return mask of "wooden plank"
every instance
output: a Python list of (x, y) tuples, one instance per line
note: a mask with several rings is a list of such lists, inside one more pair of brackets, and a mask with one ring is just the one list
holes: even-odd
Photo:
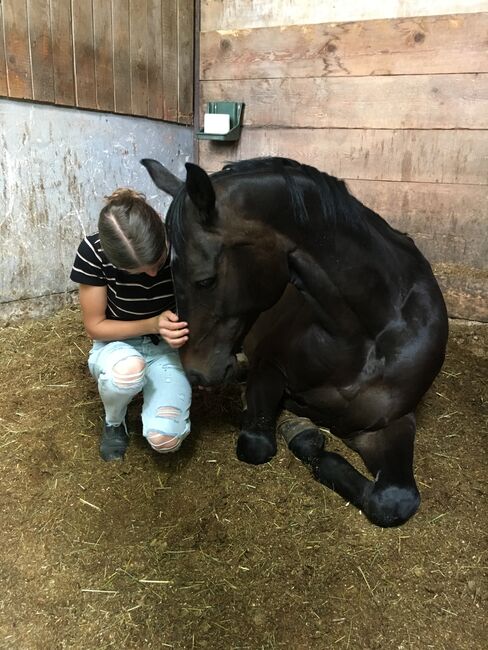
[(53, 103), (55, 98), (53, 62), (50, 14), (50, 4), (49, 0), (29, 0), (28, 7), (28, 18), (32, 76), (33, 98), (35, 100)]
[(347, 182), (349, 189), (357, 198), (384, 217), (394, 227), (411, 235), (429, 260), (433, 263), (456, 263), (482, 269), (488, 267), (488, 240), (485, 235), (488, 218), (488, 185), (478, 186), (443, 184), (387, 182), (376, 181), (352, 180)]
[(13, 98), (19, 98), (32, 99), (32, 83), (30, 59), (26, 0), (3, 0), (3, 20), (5, 44), (5, 53), (7, 65), (7, 73), (8, 95)]
[(148, 51), (150, 54), (148, 58), (148, 116), (163, 120), (164, 115), (163, 100), (163, 66), (162, 43), (162, 0), (148, 0), (148, 34), (147, 38), (148, 42)]
[(0, 34), (0, 96), (8, 96), (7, 71), (5, 51), (5, 45), (3, 27), (3, 7), (0, 1), (0, 27), (1, 25)]
[(176, 122), (178, 119), (178, 63), (177, 56), (178, 52), (177, 33), (177, 0), (164, 0), (162, 6), (163, 44), (163, 54), (164, 106), (164, 120)]
[(178, 122), (184, 124), (191, 124), (193, 121), (193, 45), (194, 23), (194, 4), (193, 0), (178, 0)]
[(462, 264), (456, 265), (441, 263), (433, 265), (433, 269), (442, 291), (447, 305), (448, 313), (450, 317), (484, 322), (488, 322), (488, 271), (473, 269)]
[(199, 159), (204, 168), (219, 169), (226, 161), (273, 155), (294, 158), (303, 163), (316, 166), (340, 178), (441, 183), (487, 184), (488, 180), (488, 130), (422, 130), (322, 129), (244, 128), (236, 145), (218, 145), (204, 140), (200, 140)]
[(78, 107), (97, 109), (96, 92), (95, 63), (92, 2), (82, 1), (72, 2), (73, 39), (74, 45), (74, 60), (75, 80), (76, 104)]
[(325, 24), (209, 32), (201, 34), (201, 80), (342, 76), (352, 76), (488, 72), (488, 51), (486, 40), (488, 29), (488, 12), (484, 13), (371, 21), (339, 24)]
[(341, 2), (317, 2), (317, 0), (302, 0), (295, 2), (288, 0), (223, 0), (201, 0), (202, 31), (210, 31), (220, 29), (238, 29), (278, 25), (295, 25), (311, 23), (339, 22), (417, 16), (466, 13), (486, 11), (486, 0), (414, 0), (382, 0), (382, 2), (358, 2), (358, 0), (341, 0)]
[(132, 100), (130, 68), (130, 53), (129, 49), (130, 35), (129, 0), (112, 0), (113, 43), (114, 53), (113, 67), (114, 81), (114, 90), (115, 112), (129, 114), (132, 112)]
[(112, 18), (112, 8), (110, 2), (93, 2), (93, 19), (96, 91), (96, 97), (97, 109), (105, 111), (113, 111), (115, 106), (114, 95), (113, 64), (113, 41)]
[(71, 3), (66, 3), (65, 0), (50, 0), (52, 45), (54, 88), (54, 100), (56, 104), (74, 106), (75, 101), (74, 64), (72, 30)]
[(207, 81), (201, 82), (202, 102), (229, 99), (246, 102), (244, 119), (247, 126), (369, 128), (390, 128), (449, 129), (453, 128), (488, 129), (488, 74), (425, 75), (336, 78)]
[(131, 0), (129, 5), (130, 25), (130, 65), (132, 115), (148, 116), (148, 62), (147, 39), (148, 28), (147, 21), (147, 0)]

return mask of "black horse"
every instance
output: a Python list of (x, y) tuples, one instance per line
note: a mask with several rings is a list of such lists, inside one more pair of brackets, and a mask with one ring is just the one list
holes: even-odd
[[(188, 162), (185, 184), (154, 160), (141, 160), (157, 186), (174, 197), (167, 218), (180, 317), (190, 323), (190, 340), (181, 353), (188, 376), (197, 384), (213, 384), (229, 380), (235, 371), (235, 354), (244, 345), (250, 363), (246, 395), (247, 407), (236, 450), (240, 460), (256, 464), (270, 460), (276, 452), (276, 421), (282, 407), (292, 412), (278, 421), (291, 452), (310, 466), (316, 478), (359, 508), (378, 526), (400, 525), (416, 513), (420, 500), (413, 473), (415, 408), (441, 368), (444, 359), (448, 330), (445, 303), (430, 266), (410, 237), (394, 229), (350, 194), (343, 182), (312, 167), (282, 158), (262, 158), (230, 164), (210, 178), (202, 168)], [(358, 452), (375, 480), (368, 480), (340, 455), (325, 451), (321, 425)]]

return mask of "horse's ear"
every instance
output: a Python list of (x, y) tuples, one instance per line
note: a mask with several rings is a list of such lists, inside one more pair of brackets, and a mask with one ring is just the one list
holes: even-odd
[(209, 218), (213, 214), (216, 201), (215, 192), (210, 179), (206, 172), (200, 167), (192, 163), (186, 163), (185, 166), (187, 170), (186, 187), (189, 196), (194, 205)]
[(140, 162), (147, 170), (156, 186), (160, 189), (174, 197), (184, 184), (183, 181), (174, 176), (170, 171), (157, 161), (152, 159), (142, 159)]

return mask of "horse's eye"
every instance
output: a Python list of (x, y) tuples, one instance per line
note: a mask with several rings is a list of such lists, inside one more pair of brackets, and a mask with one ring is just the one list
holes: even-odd
[(209, 278), (208, 278), (198, 281), (195, 282), (195, 285), (199, 288), (210, 288), (214, 286), (216, 282), (216, 277), (218, 276), (214, 276)]

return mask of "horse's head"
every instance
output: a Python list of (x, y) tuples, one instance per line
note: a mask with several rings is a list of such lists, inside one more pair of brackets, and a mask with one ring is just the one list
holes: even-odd
[(235, 357), (245, 336), (260, 313), (270, 307), (280, 298), (288, 281), (288, 268), (282, 238), (260, 220), (255, 219), (257, 186), (245, 179), (223, 173), (210, 178), (202, 168), (190, 163), (186, 163), (187, 177), (184, 183), (175, 177), (158, 162), (146, 159), (141, 161), (158, 187), (174, 197), (168, 213), (167, 224), (172, 251), (172, 265), (180, 319), (189, 322), (190, 339), (181, 351), (182, 361), (191, 380), (200, 384), (213, 384), (227, 380), (234, 373)]

